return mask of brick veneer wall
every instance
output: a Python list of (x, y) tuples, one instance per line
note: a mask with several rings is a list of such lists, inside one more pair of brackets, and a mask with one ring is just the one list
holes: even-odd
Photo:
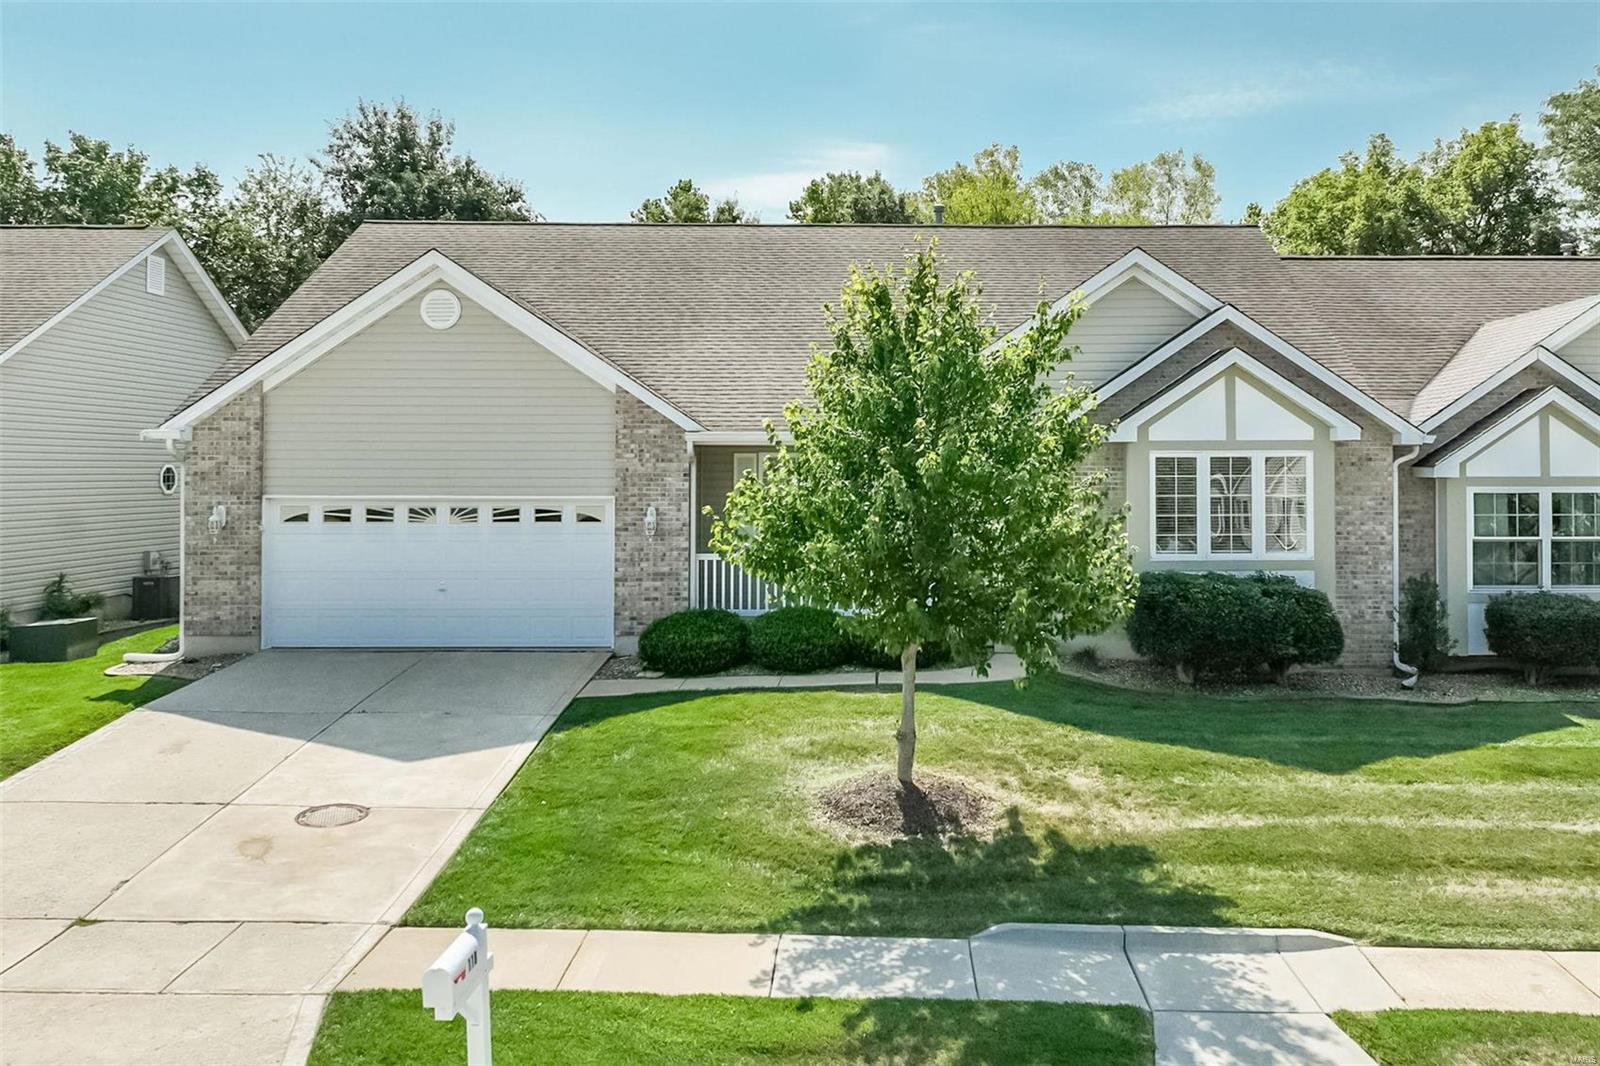
[(1400, 573), (1402, 581), (1418, 575), (1436, 576), (1437, 566), (1436, 481), (1415, 476), (1408, 466), (1402, 466), (1400, 478)]
[[(688, 606), (690, 558), (690, 458), (683, 430), (628, 393), (618, 389), (615, 402), (615, 483), (616, 517), (614, 609), (618, 651), (635, 649), (638, 635), (653, 620)], [(656, 508), (657, 525), (654, 537), (645, 536), (645, 512), (652, 505)]]
[[(256, 650), (259, 646), (261, 585), (262, 395), (258, 386), (234, 399), (194, 427), (185, 462), (184, 511), (186, 558), (182, 561), (183, 627), (186, 649), (200, 654)], [(227, 525), (217, 534), (209, 533), (208, 520), (215, 505), (227, 507)]]

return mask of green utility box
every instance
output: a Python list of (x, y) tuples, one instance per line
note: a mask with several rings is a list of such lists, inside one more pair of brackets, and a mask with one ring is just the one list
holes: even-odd
[(98, 618), (92, 617), (50, 620), (17, 625), (11, 628), (8, 640), (11, 662), (52, 662), (74, 660), (93, 656), (98, 650)]

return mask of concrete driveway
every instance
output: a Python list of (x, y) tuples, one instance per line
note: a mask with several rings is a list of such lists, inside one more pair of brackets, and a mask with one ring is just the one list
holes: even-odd
[[(135, 711), (0, 785), (0, 1063), (282, 1063), (303, 1056), (326, 993), (421, 892), (606, 655), (600, 652), (274, 651), (261, 653)], [(308, 808), (350, 804), (367, 812), (350, 824), (319, 828), (296, 821)]]

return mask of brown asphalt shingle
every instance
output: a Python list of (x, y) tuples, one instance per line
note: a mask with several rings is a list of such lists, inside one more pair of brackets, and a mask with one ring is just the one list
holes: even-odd
[(0, 226), (0, 352), (9, 348), (155, 242), (165, 238), (172, 230), (163, 227), (31, 226)]
[(953, 268), (975, 270), (1002, 328), (1024, 321), (1041, 294), (1057, 299), (1136, 247), (1227, 303), (1233, 304), (1404, 416), (1415, 394), (1485, 320), (1600, 292), (1600, 260), (1460, 260), (1281, 259), (1254, 227), (682, 226), (525, 223), (365, 223), (189, 402), (224, 383), (429, 250), (436, 249), (623, 370), (710, 430), (754, 430), (802, 391), (810, 344), (827, 340), (820, 307), (837, 298), (851, 263), (897, 263), (918, 239), (936, 235)]

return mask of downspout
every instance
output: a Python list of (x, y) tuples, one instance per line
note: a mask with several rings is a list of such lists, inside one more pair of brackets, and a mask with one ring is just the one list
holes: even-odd
[(181, 441), (168, 437), (165, 441), (167, 450), (176, 462), (179, 482), (179, 531), (180, 535), (179, 558), (179, 619), (178, 650), (170, 653), (125, 653), (122, 661), (126, 663), (161, 664), (177, 662), (185, 659), (184, 636), (184, 591), (187, 577), (188, 561), (186, 551), (186, 518), (187, 476), (185, 458), (180, 451)]
[(1392, 664), (1395, 670), (1403, 675), (1400, 683), (1403, 688), (1412, 689), (1418, 682), (1419, 668), (1401, 661), (1399, 651), (1401, 582), (1400, 573), (1400, 506), (1399, 473), (1402, 465), (1415, 459), (1420, 454), (1421, 445), (1414, 445), (1408, 453), (1396, 458), (1392, 464), (1391, 494), (1392, 510), (1391, 550), (1392, 594), (1391, 616), (1392, 622)]

